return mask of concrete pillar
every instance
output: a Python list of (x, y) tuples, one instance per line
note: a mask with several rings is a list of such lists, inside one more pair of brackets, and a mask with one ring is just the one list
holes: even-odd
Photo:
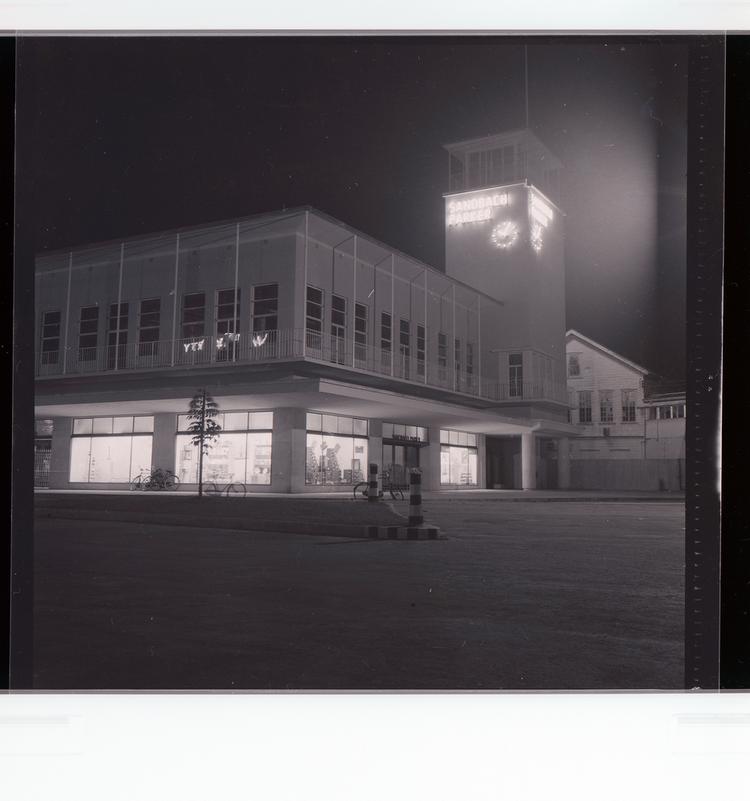
[(487, 458), (486, 453), (486, 435), (482, 434), (476, 434), (477, 444), (477, 488), (487, 488), (487, 483), (486, 462)]
[(274, 412), (274, 422), (272, 442), (272, 473), (270, 491), (282, 493), (304, 491), (305, 483), (306, 443), (306, 423), (305, 410), (294, 408), (276, 408)]
[(152, 453), (151, 466), (175, 472), (176, 454), (176, 437), (177, 417), (176, 413), (155, 413), (154, 418), (154, 427), (152, 445)]
[[(378, 467), (378, 481), (382, 489), (383, 457), (382, 421), (378, 419), (370, 419), (368, 422), (369, 438), (368, 443), (368, 455), (367, 462), (376, 464)], [(363, 468), (367, 473), (367, 464)]]
[(441, 489), (440, 476), (440, 427), (431, 426), (428, 430), (429, 445), (422, 447), (420, 454), (420, 468), (422, 471), (422, 486), (423, 490), (437, 490)]
[(49, 489), (64, 489), (69, 487), (70, 454), (73, 418), (53, 418), (53, 426), (51, 446), (49, 484)]
[(537, 454), (536, 453), (537, 445), (536, 438), (532, 432), (521, 434), (521, 461), (522, 483), (522, 489), (536, 489), (537, 484), (536, 479)]
[(558, 489), (570, 489), (570, 443), (568, 438), (560, 438), (558, 441)]

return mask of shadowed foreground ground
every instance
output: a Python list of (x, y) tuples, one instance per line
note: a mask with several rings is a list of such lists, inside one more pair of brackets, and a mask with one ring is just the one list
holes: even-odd
[(448, 541), (374, 541), (107, 522), (39, 519), (36, 524), (35, 686), (40, 689), (677, 689), (683, 688), (684, 510), (680, 503), (501, 503), (485, 500), (433, 500), (427, 510), (429, 520), (442, 526)]

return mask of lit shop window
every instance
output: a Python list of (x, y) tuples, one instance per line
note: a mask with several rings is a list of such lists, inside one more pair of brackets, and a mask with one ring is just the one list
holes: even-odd
[(128, 417), (83, 418), (74, 420), (69, 478), (70, 482), (91, 483), (127, 483), (142, 471), (151, 469), (153, 416)]
[(364, 480), (367, 472), (368, 444), (368, 427), (367, 420), (316, 413), (307, 413), (306, 471), (306, 485), (349, 485)]
[[(267, 485), (271, 484), (271, 469), (273, 412), (221, 412), (214, 419), (221, 428), (221, 432), (211, 444), (204, 458), (203, 480), (221, 483), (242, 482), (246, 484)], [(193, 442), (189, 427), (192, 421), (185, 415), (179, 415), (176, 442), (176, 473), (181, 483), (198, 483), (199, 448)]]
[(384, 422), (382, 426), (382, 435), (383, 439), (388, 440), (415, 442), (428, 442), (428, 429), (425, 427), (402, 424)]
[(441, 484), (450, 485), (477, 486), (478, 482), (478, 455), (476, 434), (451, 430), (440, 430), (440, 436)]
[(581, 372), (580, 359), (580, 354), (574, 353), (568, 354), (568, 377), (576, 377), (580, 376)]

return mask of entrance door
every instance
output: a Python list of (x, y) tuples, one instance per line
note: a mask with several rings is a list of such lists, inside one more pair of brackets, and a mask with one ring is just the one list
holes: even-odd
[(486, 436), (486, 475), (488, 488), (507, 489), (520, 488), (520, 437), (516, 436), (503, 437), (499, 436)]
[(51, 438), (36, 438), (34, 446), (34, 487), (49, 487), (49, 478), (51, 454)]
[(398, 486), (409, 487), (409, 471), (413, 468), (419, 468), (419, 447), (415, 445), (409, 445), (390, 443), (385, 442), (383, 446), (383, 471), (390, 474), (391, 483)]

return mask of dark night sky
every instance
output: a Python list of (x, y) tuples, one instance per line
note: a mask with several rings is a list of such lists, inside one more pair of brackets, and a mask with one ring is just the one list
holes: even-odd
[[(523, 43), (518, 38), (123, 38), (26, 38), (19, 41), (17, 187), (33, 199), (34, 219), (21, 219), (38, 252), (301, 205), (312, 205), (442, 270), (444, 258), (442, 193), (447, 189), (447, 159), (442, 144), (524, 126)], [(645, 366), (676, 378), (684, 375), (687, 46), (682, 41), (589, 37), (585, 41), (535, 38), (529, 45), (529, 102), (531, 127), (565, 163), (562, 205), (566, 214), (567, 324)]]

